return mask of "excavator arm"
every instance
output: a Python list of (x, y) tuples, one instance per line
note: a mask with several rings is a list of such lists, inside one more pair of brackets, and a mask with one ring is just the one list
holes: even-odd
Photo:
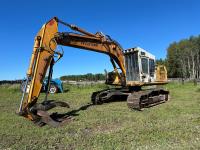
[[(110, 56), (111, 62), (114, 68), (114, 71), (111, 78), (107, 80), (107, 84), (112, 84), (124, 86), (127, 84), (125, 78), (126, 72), (124, 64), (124, 57), (122, 51), (123, 50), (117, 42), (113, 40), (108, 36), (103, 35), (103, 34), (98, 32), (95, 34), (90, 33), (74, 25), (69, 24), (62, 21), (55, 17), (44, 24), (36, 36), (35, 40), (29, 68), (27, 72), (27, 79), (26, 86), (29, 82), (30, 86), (30, 90), (27, 94), (24, 92), (22, 97), (20, 106), (18, 114), (27, 118), (39, 124), (49, 124), (53, 126), (57, 126), (60, 125), (61, 121), (54, 121), (46, 111), (54, 107), (59, 106), (68, 107), (68, 103), (60, 102), (47, 101), (48, 90), (46, 94), (45, 101), (40, 104), (37, 103), (40, 92), (42, 87), (43, 81), (49, 67), (49, 78), (48, 76), (49, 83), (52, 73), (52, 69), (55, 62), (54, 57), (56, 54), (59, 60), (62, 56), (62, 53), (56, 51), (57, 45), (69, 46), (88, 50), (106, 54)], [(58, 24), (60, 23), (68, 27), (76, 32), (58, 32)], [(120, 68), (121, 72), (118, 72), (118, 67)]]

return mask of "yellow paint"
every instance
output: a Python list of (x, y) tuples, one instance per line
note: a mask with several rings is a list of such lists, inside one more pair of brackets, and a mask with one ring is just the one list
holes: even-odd
[(159, 82), (167, 82), (167, 71), (165, 66), (163, 65), (160, 65), (156, 66), (156, 81)]
[[(29, 93), (28, 94), (28, 98), (27, 100), (29, 105), (34, 99), (34, 98), (38, 98), (40, 93), (43, 81), (44, 78), (47, 70), (52, 59), (52, 56), (54, 52), (50, 50), (55, 50), (56, 46), (55, 43), (51, 43), (51, 48), (49, 48), (49, 45), (51, 40), (58, 31), (58, 25), (56, 20), (54, 19), (53, 19), (51, 20), (45, 24), (43, 26), (36, 36), (36, 39), (34, 45), (34, 50), (35, 52), (38, 47), (37, 44), (38, 44), (37, 37), (41, 37), (40, 44), (39, 46), (41, 50), (37, 53), (37, 57), (34, 53), (33, 55), (34, 55), (31, 60), (30, 66), (27, 72), (29, 74), (27, 75), (32, 75), (32, 79)], [(36, 59), (35, 67), (33, 68), (32, 68), (34, 64), (34, 59)], [(33, 69), (33, 73), (32, 71)]]

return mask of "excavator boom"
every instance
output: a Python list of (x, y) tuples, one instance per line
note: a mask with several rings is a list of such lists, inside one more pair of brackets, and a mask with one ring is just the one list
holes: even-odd
[[(42, 118), (46, 113), (40, 111), (46, 111), (49, 106), (43, 106), (48, 104), (47, 97), (48, 93), (46, 93), (46, 97), (45, 101), (41, 105), (36, 107), (36, 103), (40, 94), (41, 89), (43, 81), (49, 67), (49, 82), (52, 74), (52, 69), (55, 62), (54, 57), (56, 55), (58, 55), (59, 59), (63, 56), (61, 53), (56, 51), (57, 45), (69, 46), (88, 50), (107, 54), (110, 58), (114, 68), (115, 73), (115, 77), (107, 84), (124, 85), (125, 87), (125, 76), (126, 72), (124, 64), (123, 65), (124, 59), (122, 49), (119, 44), (110, 38), (111, 37), (106, 36), (99, 32), (95, 34), (90, 33), (74, 25), (71, 25), (62, 21), (55, 17), (51, 19), (51, 20), (44, 24), (36, 36), (35, 39), (32, 56), (31, 55), (30, 65), (27, 72), (27, 84), (30, 83), (30, 89), (28, 94), (23, 93), (21, 104), (19, 110), (19, 114), (33, 121), (39, 118)], [(77, 32), (58, 32), (58, 24), (60, 23), (68, 27)], [(120, 74), (117, 69), (117, 64), (121, 70)], [(69, 106), (63, 103), (58, 106)], [(50, 117), (46, 116), (47, 119), (42, 119), (47, 121)], [(51, 102), (50, 105), (57, 106)]]
[(31, 110), (30, 108), (35, 105), (37, 101), (42, 87), (43, 80), (46, 74), (46, 72), (52, 61), (53, 61), (54, 51), (56, 47), (55, 43), (50, 43), (51, 40), (58, 31), (58, 25), (57, 20), (53, 19), (43, 25), (39, 32), (36, 35), (32, 54), (29, 67), (27, 73), (27, 85), (30, 81), (30, 89), (27, 95), (24, 91), (22, 98), (21, 103), (19, 110), (19, 114), (28, 118), (31, 120), (33, 120), (38, 117), (36, 116), (38, 115), (31, 115), (34, 114), (30, 112)]

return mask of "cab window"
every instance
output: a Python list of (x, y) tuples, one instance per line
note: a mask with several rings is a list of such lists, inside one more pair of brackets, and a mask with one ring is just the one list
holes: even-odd
[(150, 76), (153, 77), (155, 72), (155, 63), (153, 59), (149, 59), (149, 68)]
[(142, 72), (148, 74), (148, 59), (147, 58), (143, 58), (141, 59), (142, 65)]

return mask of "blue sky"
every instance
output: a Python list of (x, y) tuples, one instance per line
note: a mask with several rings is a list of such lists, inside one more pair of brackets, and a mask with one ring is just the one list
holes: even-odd
[[(109, 35), (120, 43), (124, 49), (139, 46), (147, 50), (153, 54), (158, 58), (165, 58), (168, 45), (174, 41), (178, 41), (181, 39), (186, 38), (192, 35), (199, 35), (200, 31), (200, 9), (200, 1), (196, 0), (73, 0), (53, 0), (44, 1), (36, 0), (32, 1), (22, 0), (13, 1), (9, 0), (5, 1), (1, 1), (0, 9), (1, 29), (0, 27), (1, 45), (0, 50), (1, 54), (0, 65), (0, 80), (7, 79), (20, 79), (25, 77), (32, 51), (34, 37), (43, 24), (51, 18), (56, 16), (64, 21), (77, 25), (93, 33), (99, 31)], [(56, 64), (54, 70), (54, 77), (59, 77), (63, 75), (73, 74), (96, 73), (103, 73), (103, 69), (112, 70), (112, 67), (107, 56), (103, 54), (67, 47), (63, 47), (65, 54), (61, 61)]]

